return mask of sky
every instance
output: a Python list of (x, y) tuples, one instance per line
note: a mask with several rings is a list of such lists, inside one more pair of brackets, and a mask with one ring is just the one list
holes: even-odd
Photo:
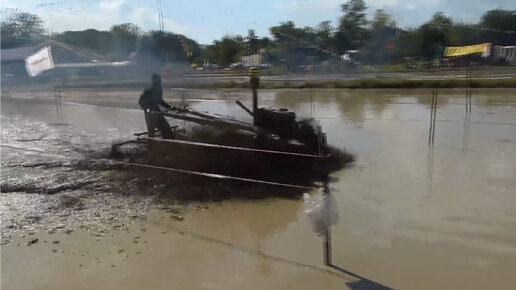
[[(183, 34), (203, 44), (209, 44), (225, 35), (246, 35), (248, 29), (254, 29), (258, 36), (269, 36), (268, 28), (290, 19), (299, 27), (316, 25), (322, 21), (331, 20), (335, 26), (341, 14), (340, 5), (346, 0), (177, 0), (1, 0), (1, 20), (14, 11), (22, 11), (39, 15), (45, 22), (45, 26), (52, 32), (59, 32), (71, 30), (82, 30), (90, 28), (107, 31), (113, 24), (132, 22), (146, 31), (159, 29), (157, 9), (159, 1), (163, 14), (165, 30)], [(516, 10), (516, 0), (366, 0), (369, 16), (377, 9), (382, 9), (391, 14), (398, 24), (404, 28), (416, 27), (428, 20), (436, 11), (442, 11), (456, 21), (467, 23), (476, 23), (485, 11), (497, 8)]]

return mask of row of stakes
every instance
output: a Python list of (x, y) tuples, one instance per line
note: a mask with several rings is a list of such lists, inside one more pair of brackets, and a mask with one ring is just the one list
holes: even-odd
[[(435, 134), (436, 114), (437, 109), (438, 93), (438, 89), (434, 88), (432, 91), (431, 100), (430, 123), (429, 132), (428, 145), (434, 145)], [(472, 69), (469, 65), (466, 69), (466, 79), (468, 82), (468, 86), (466, 92), (465, 100), (465, 104), (466, 114), (471, 114), (472, 108)]]

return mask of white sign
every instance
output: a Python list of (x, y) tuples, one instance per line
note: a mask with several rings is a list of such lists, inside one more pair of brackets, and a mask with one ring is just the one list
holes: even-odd
[(41, 49), (32, 55), (28, 56), (25, 60), (25, 63), (28, 74), (32, 77), (36, 76), (44, 71), (54, 68), (54, 64), (51, 52), (51, 47), (47, 46)]
[(242, 56), (241, 59), (242, 65), (243, 67), (260, 66), (261, 64), (261, 56), (258, 54), (255, 54), (247, 56)]

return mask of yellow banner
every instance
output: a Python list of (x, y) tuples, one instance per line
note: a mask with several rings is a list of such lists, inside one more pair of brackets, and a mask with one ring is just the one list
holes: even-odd
[(474, 54), (482, 54), (483, 57), (486, 57), (490, 55), (490, 53), (491, 43), (483, 43), (483, 44), (455, 47), (447, 47), (444, 54), (445, 57), (454, 57), (467, 55)]

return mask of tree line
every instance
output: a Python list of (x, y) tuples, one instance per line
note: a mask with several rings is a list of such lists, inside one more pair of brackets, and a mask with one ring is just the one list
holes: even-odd
[(402, 62), (407, 57), (429, 60), (442, 56), (445, 46), (458, 46), (489, 42), (498, 45), (516, 45), (516, 11), (496, 9), (485, 12), (477, 24), (466, 24), (457, 22), (442, 12), (437, 12), (427, 21), (418, 27), (407, 29), (401, 28), (391, 15), (380, 9), (375, 11), (369, 18), (366, 12), (367, 6), (365, 0), (350, 0), (340, 6), (342, 14), (335, 26), (329, 21), (324, 21), (313, 27), (298, 27), (290, 20), (269, 28), (270, 37), (258, 37), (252, 29), (245, 35), (226, 35), (209, 45), (202, 45), (184, 35), (161, 31), (144, 32), (136, 25), (129, 23), (113, 25), (109, 31), (100, 31), (92, 29), (81, 31), (68, 31), (51, 35), (46, 34), (43, 21), (36, 15), (25, 13), (13, 14), (1, 23), (1, 48), (9, 48), (40, 43), (50, 38), (72, 46), (82, 48), (96, 53), (111, 61), (118, 60), (125, 60), (130, 56), (144, 60), (165, 63), (181, 62), (188, 64), (194, 62), (201, 64), (207, 61), (223, 67), (239, 61), (240, 56), (260, 53), (268, 63), (281, 65), (289, 69), (294, 69), (299, 66), (324, 62), (342, 62), (342, 56), (352, 52), (354, 61), (364, 64), (378, 65)]

